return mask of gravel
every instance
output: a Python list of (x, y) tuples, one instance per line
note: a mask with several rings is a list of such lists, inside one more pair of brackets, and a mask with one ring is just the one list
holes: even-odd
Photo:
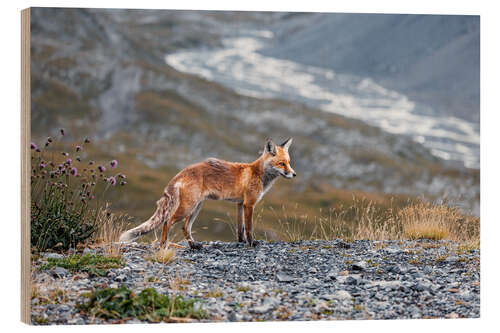
[[(261, 242), (255, 249), (239, 243), (205, 242), (202, 250), (178, 249), (174, 260), (166, 265), (148, 260), (157, 249), (157, 245), (134, 243), (122, 247), (122, 257), (126, 263), (125, 267), (109, 270), (105, 277), (90, 276), (85, 273), (72, 273), (59, 267), (46, 271), (40, 270), (40, 266), (55, 254), (43, 254), (33, 263), (34, 279), (38, 293), (32, 300), (32, 322), (48, 324), (98, 324), (114, 322), (98, 318), (90, 318), (76, 309), (75, 304), (83, 300), (82, 294), (98, 288), (126, 286), (137, 292), (145, 288), (154, 287), (161, 293), (182, 295), (200, 300), (196, 305), (208, 312), (209, 318), (201, 321), (321, 320), (350, 319), (459, 318), (476, 318), (480, 316), (479, 250), (462, 251), (456, 243), (445, 241), (363, 241), (347, 242), (339, 239), (331, 241), (303, 241), (291, 243)], [(64, 296), (50, 302), (41, 301), (46, 294), (54, 294), (54, 290), (64, 290)], [(135, 318), (125, 322), (139, 323)]]

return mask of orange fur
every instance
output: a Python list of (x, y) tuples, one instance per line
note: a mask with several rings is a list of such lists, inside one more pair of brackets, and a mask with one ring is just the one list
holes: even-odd
[(211, 158), (199, 163), (191, 165), (180, 171), (169, 183), (164, 192), (164, 197), (158, 201), (158, 209), (150, 219), (141, 225), (122, 234), (120, 239), (124, 241), (130, 240), (153, 229), (163, 223), (163, 230), (161, 240), (162, 247), (166, 244), (169, 230), (173, 224), (184, 220), (184, 234), (191, 247), (200, 247), (194, 241), (191, 234), (191, 228), (205, 199), (234, 201), (238, 204), (238, 241), (244, 242), (244, 234), (246, 230), (246, 240), (251, 246), (255, 245), (252, 233), (252, 223), (254, 207), (268, 190), (280, 175), (286, 178), (291, 178), (297, 176), (290, 165), (290, 159), (288, 149), (292, 141), (291, 137), (280, 145), (275, 145), (270, 139), (266, 143), (264, 151), (258, 159), (251, 163), (237, 163)]

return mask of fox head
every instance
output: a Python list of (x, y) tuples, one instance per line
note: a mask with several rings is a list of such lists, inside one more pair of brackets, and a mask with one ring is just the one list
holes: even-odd
[(270, 139), (267, 140), (264, 150), (264, 155), (266, 170), (272, 171), (273, 173), (277, 173), (285, 178), (291, 178), (296, 177), (296, 173), (292, 168), (290, 164), (290, 158), (288, 150), (293, 140), (291, 137), (278, 146)]

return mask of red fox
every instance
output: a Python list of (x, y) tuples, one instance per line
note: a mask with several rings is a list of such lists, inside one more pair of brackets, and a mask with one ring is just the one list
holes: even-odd
[(180, 171), (168, 184), (164, 191), (162, 198), (157, 201), (157, 209), (151, 218), (142, 224), (123, 233), (120, 237), (120, 242), (128, 242), (155, 229), (163, 223), (163, 229), (161, 237), (161, 246), (165, 247), (169, 230), (174, 223), (184, 220), (183, 231), (190, 247), (194, 249), (202, 248), (200, 243), (195, 242), (191, 234), (191, 229), (205, 199), (233, 201), (237, 203), (238, 241), (245, 242), (245, 232), (246, 240), (250, 246), (254, 246), (258, 243), (253, 239), (252, 228), (252, 222), (254, 207), (272, 186), (279, 176), (289, 179), (297, 176), (295, 172), (290, 165), (289, 148), (292, 142), (291, 137), (280, 145), (276, 145), (271, 139), (267, 140), (263, 151), (259, 158), (251, 163), (237, 163), (211, 158), (199, 163), (191, 165)]

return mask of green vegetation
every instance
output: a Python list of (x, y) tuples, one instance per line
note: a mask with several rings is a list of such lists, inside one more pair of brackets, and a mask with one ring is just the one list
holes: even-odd
[(105, 276), (108, 269), (124, 267), (124, 263), (120, 257), (107, 257), (102, 255), (87, 254), (83, 255), (74, 255), (61, 258), (48, 258), (48, 263), (41, 266), (41, 269), (49, 269), (56, 266), (65, 268), (73, 272), (86, 272), (92, 275)]
[(49, 323), (49, 322), (48, 318), (44, 318), (40, 316), (34, 316), (33, 315), (32, 320), (35, 324), (42, 325), (48, 325)]
[(152, 322), (168, 322), (171, 318), (176, 317), (202, 319), (207, 317), (205, 311), (194, 306), (198, 300), (194, 299), (186, 299), (182, 296), (171, 296), (160, 294), (153, 288), (144, 289), (138, 294), (123, 286), (119, 288), (109, 288), (97, 290), (92, 293), (83, 295), (89, 299), (86, 302), (77, 304), (77, 308), (89, 315), (109, 319), (129, 319), (136, 318), (140, 320)]
[(74, 206), (68, 206), (65, 200), (63, 191), (59, 188), (52, 190), (43, 200), (45, 201), (40, 205), (34, 202), (31, 205), (31, 242), (32, 246), (40, 251), (51, 249), (59, 249), (66, 250), (82, 242), (90, 238), (97, 231), (96, 215), (94, 211), (90, 212), (86, 212), (83, 206), (75, 208)]
[[(38, 147), (36, 143), (31, 143), (32, 156), (31, 161), (31, 247), (37, 251), (44, 251), (50, 249), (67, 250), (85, 242), (101, 232), (99, 232), (111, 215), (106, 211), (108, 207), (99, 201), (103, 193), (117, 184), (125, 185), (124, 175), (119, 173), (112, 175), (107, 174), (105, 164), (97, 166), (92, 160), (85, 160), (81, 157), (91, 141), (86, 139), (66, 149), (52, 138), (48, 137), (45, 141), (43, 149)], [(117, 165), (117, 161), (113, 159), (107, 167), (113, 170)], [(60, 129), (59, 142), (63, 139), (66, 134), (65, 129)]]

